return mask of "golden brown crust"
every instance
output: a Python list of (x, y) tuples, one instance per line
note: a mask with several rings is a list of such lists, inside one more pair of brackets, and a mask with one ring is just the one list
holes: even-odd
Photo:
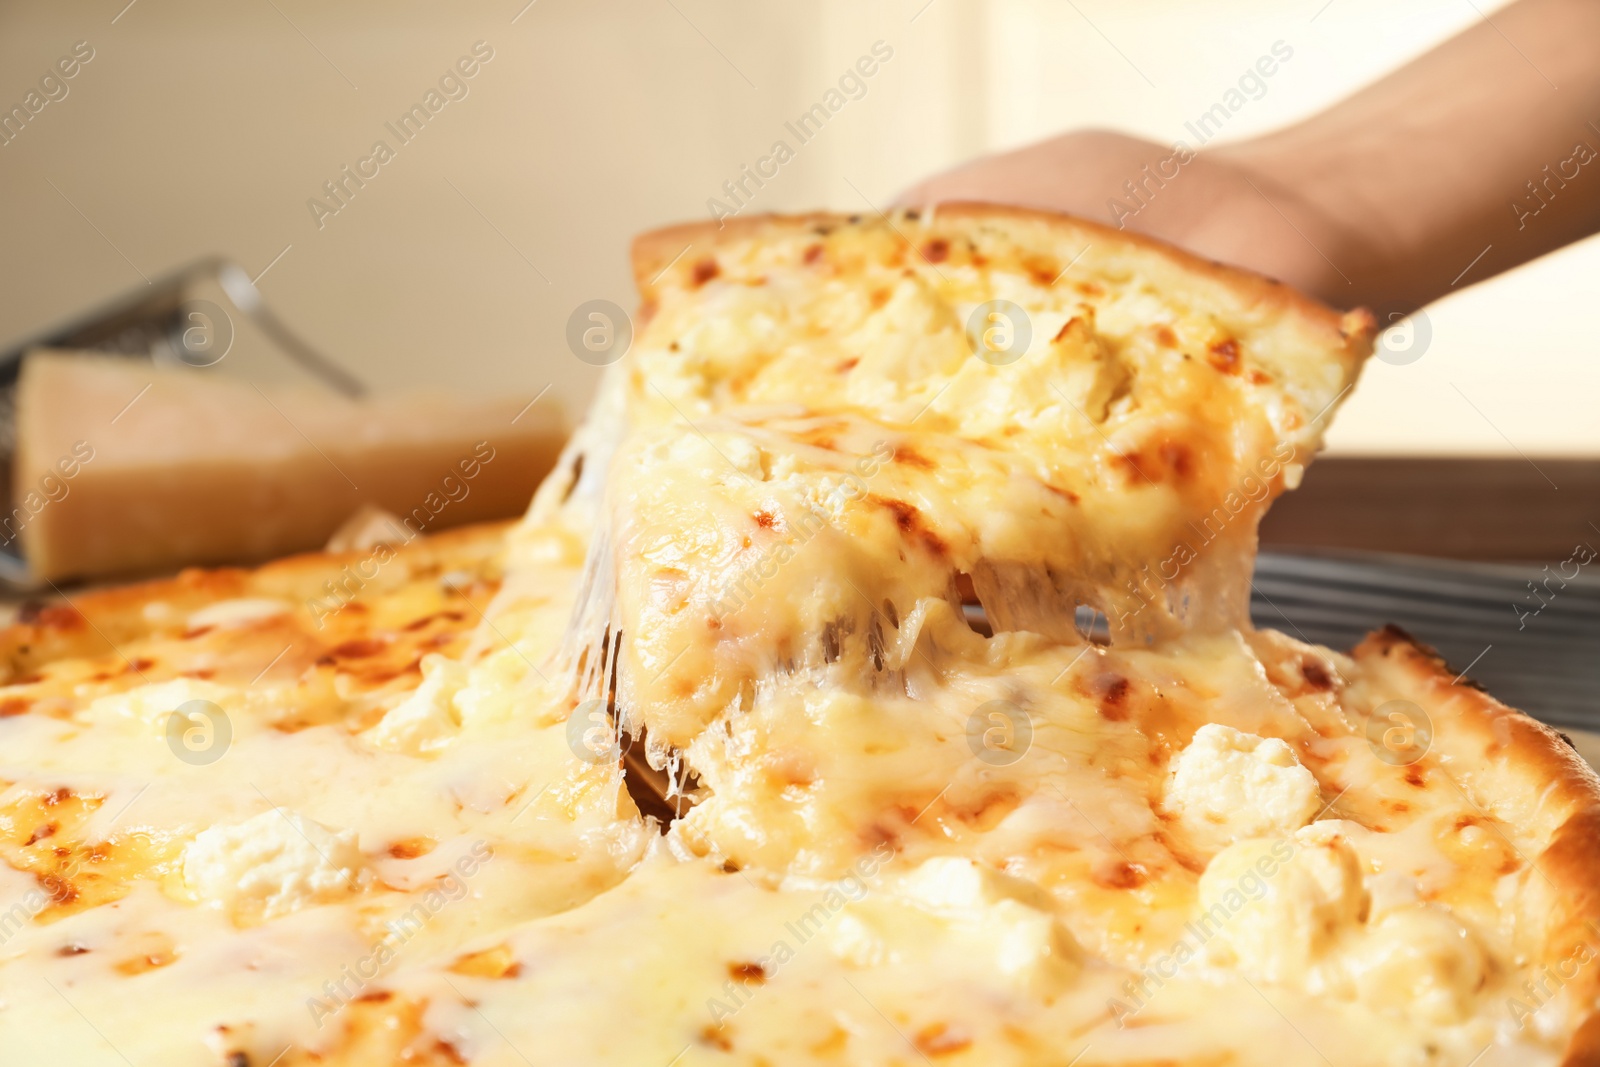
[[(895, 216), (905, 222), (918, 223), (933, 234), (945, 228), (1000, 223), (1047, 227), (1052, 239), (1071, 238), (1084, 245), (1121, 250), (1208, 279), (1231, 294), (1240, 305), (1289, 316), (1316, 332), (1325, 346), (1340, 352), (1352, 366), (1367, 355), (1378, 329), (1375, 317), (1365, 308), (1341, 313), (1275, 279), (1200, 257), (1154, 238), (1124, 231), (1073, 216), (1019, 207), (971, 202), (940, 203), (936, 210)], [(865, 221), (868, 216), (821, 213), (794, 215), (761, 214), (726, 220), (682, 224), (644, 233), (636, 238), (631, 249), (635, 279), (647, 309), (652, 305), (658, 281), (670, 266), (687, 264), (693, 270), (695, 246), (708, 250), (746, 240), (784, 237), (817, 227), (837, 227)], [(890, 226), (899, 225), (885, 216)]]
[(1470, 680), (1452, 672), (1439, 655), (1392, 625), (1370, 635), (1351, 653), (1363, 672), (1373, 675), (1396, 696), (1415, 701), (1433, 715), (1434, 748), (1449, 771), (1494, 814), (1545, 842), (1542, 852), (1531, 859), (1548, 896), (1531, 882), (1539, 906), (1529, 917), (1536, 935), (1528, 947), (1536, 961), (1553, 970), (1580, 1021), (1562, 1059), (1565, 1067), (1600, 1064), (1600, 967), (1594, 964), (1600, 949), (1600, 779), (1560, 733), (1491, 697)]

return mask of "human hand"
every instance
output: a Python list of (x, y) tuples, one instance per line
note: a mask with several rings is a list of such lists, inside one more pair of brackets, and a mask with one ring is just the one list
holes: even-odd
[(1091, 130), (1070, 133), (1010, 152), (980, 158), (919, 183), (900, 197), (902, 205), (928, 205), (942, 201), (975, 200), (1063, 212), (1166, 241), (1208, 258), (1245, 267), (1286, 282), (1337, 307), (1353, 304), (1352, 282), (1334, 264), (1359, 262), (1366, 254), (1350, 227), (1299, 195), (1246, 152), (1225, 149), (1197, 152), (1181, 146), (1174, 148), (1108, 131)]
[(1183, 151), (1104, 130), (1069, 133), (1008, 153), (984, 157), (922, 182), (900, 198), (907, 205), (967, 199), (1062, 211), (1166, 240), (1192, 252), (1278, 278), (1337, 307), (1369, 306), (1384, 324), (1448, 293), (1600, 231), (1600, 84), (1600, 4), (1592, 0), (1519, 0), (1319, 115), (1258, 138)]

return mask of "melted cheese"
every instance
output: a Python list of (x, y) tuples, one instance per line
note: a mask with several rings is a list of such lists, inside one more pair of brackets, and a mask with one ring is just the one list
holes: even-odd
[[(1122, 249), (1087, 253), (1067, 285), (1048, 284), (1078, 249), (1012, 247), (974, 223), (965, 245), (928, 220), (794, 227), (789, 239), (734, 242), (664, 273), (651, 318), (531, 511), (490, 556), (393, 562), (348, 606), (302, 605), (270, 571), (195, 602), (149, 601), (108, 651), (84, 629), (70, 653), (14, 647), (0, 730), (0, 1046), (19, 1062), (239, 1065), (878, 1063), (1554, 1064), (1569, 1024), (1558, 999), (1528, 1028), (1506, 1024), (1499, 1008), (1526, 977), (1517, 929), (1538, 839), (1474, 807), (1436, 755), (1398, 768), (1366, 743), (1365, 720), (1388, 695), (1350, 659), (1235, 624), (1258, 511), (1310, 455), (1318, 416), (1352, 372), (1280, 319)], [(615, 685), (615, 712), (693, 803), (664, 833), (635, 809), (618, 762), (596, 759), (568, 725), (605, 719)], [(992, 298), (1027, 308), (1033, 341), (1012, 360), (978, 359), (964, 324)], [(229, 739), (217, 760), (195, 759), (218, 735), (173, 735), (171, 712), (198, 701), (221, 712)], [(1216, 532), (1177, 583), (1147, 580), (1191, 521)], [(1113, 644), (1087, 640), (1072, 624), (1079, 599), (1112, 616)], [(996, 632), (971, 627), (961, 601), (977, 598)], [(1228, 496), (1250, 471), (1264, 492)]]

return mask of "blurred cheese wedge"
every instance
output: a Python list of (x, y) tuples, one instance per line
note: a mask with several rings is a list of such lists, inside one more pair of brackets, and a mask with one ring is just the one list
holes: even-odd
[(10, 512), (0, 519), (0, 538), (13, 550), (19, 540), (31, 572), (41, 580), (168, 570), (185, 565), (253, 561), (320, 546), (359, 507), (373, 504), (399, 516), (409, 536), (522, 512), (566, 437), (562, 417), (548, 401), (529, 407), (530, 396), (468, 398), (430, 391), (352, 400), (303, 390), (276, 388), (123, 358), (40, 350), (26, 357), (17, 392), (17, 433)]

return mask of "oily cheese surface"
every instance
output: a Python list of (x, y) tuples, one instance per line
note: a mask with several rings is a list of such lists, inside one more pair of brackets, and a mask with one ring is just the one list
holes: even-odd
[[(1270, 286), (1069, 220), (965, 208), (932, 218), (759, 220), (645, 238), (636, 257), (650, 319), (522, 522), (373, 550), (292, 559), (254, 571), (203, 572), (37, 608), (0, 636), (7, 671), (0, 709), (0, 1044), (23, 1063), (208, 1065), (967, 1064), (1514, 1065), (1594, 1062), (1583, 1035), (1595, 1002), (1597, 786), (1559, 737), (1485, 696), (1399, 632), (1380, 631), (1347, 655), (1182, 605), (1137, 577), (1187, 521), (1227, 515), (1195, 553), (1217, 583), (1245, 581), (1259, 509), (1294, 478), (1361, 359), (1364, 328)], [(1017, 294), (1031, 317), (1063, 321), (1019, 360), (991, 365), (968, 342), (955, 292)], [(1077, 594), (1136, 618), (1108, 636), (1071, 626)], [(639, 814), (647, 774), (677, 786), (670, 826)], [(230, 737), (215, 762), (216, 724), (171, 716), (196, 700), (221, 710)], [(1235, 340), (1235, 359), (1213, 367), (1203, 321)], [(1227, 493), (1252, 469), (1264, 491), (1231, 511)], [(842, 374), (828, 361), (860, 334), (861, 363)], [(1191, 449), (1187, 474), (1157, 444), (1162, 433)]]
[[(131, 703), (165, 684), (160, 645), (128, 641), (150, 683), (114, 683), (115, 718), (99, 695), (7, 717), (6, 892), (53, 898), (30, 922), (6, 926), (7, 1007), (0, 1020), (8, 1045), (67, 1063), (114, 1062), (76, 1008), (136, 1063), (474, 1063), (797, 1063), (921, 1062), (1129, 1064), (1200, 1058), (1232, 1063), (1469, 1063), (1556, 1063), (1560, 998), (1508, 1025), (1546, 916), (1530, 910), (1544, 841), (1536, 793), (1495, 784), (1508, 759), (1440, 746), (1407, 766), (1388, 762), (1364, 724), (1391, 700), (1422, 701), (1441, 728), (1476, 691), (1390, 661), (1412, 646), (1386, 638), (1348, 658), (1272, 633), (1204, 638), (1150, 652), (975, 632), (939, 602), (918, 625), (945, 673), (938, 686), (919, 655), (905, 699), (865, 701), (794, 692), (752, 709), (743, 778), (717, 778), (663, 839), (641, 824), (612, 769), (574, 758), (562, 699), (539, 689), (520, 654), (547, 656), (560, 631), (558, 611), (544, 621), (528, 568), (542, 556), (549, 590), (571, 598), (579, 561), (558, 562), (560, 536), (524, 527), (499, 558), (520, 557), (522, 585), (510, 601), (471, 600), (491, 619), (443, 655), (470, 665), (456, 731), (414, 751), (387, 749), (355, 707), (263, 735), (215, 677), (208, 691), (239, 723), (223, 776), (201, 778), (165, 746), (135, 759)], [(375, 641), (442, 609), (430, 563), (372, 601)], [(223, 894), (297, 850), (303, 876), (275, 904)], [(971, 717), (997, 700), (1026, 710), (1032, 736), (986, 749)], [(312, 850), (231, 847), (221, 836), (267, 837), (294, 817)], [(56, 660), (11, 693), (108, 662)], [(235, 861), (220, 880), (188, 876), (189, 859)], [(1239, 796), (1207, 802), (1240, 781), (1254, 821), (1243, 825)], [(1230, 781), (1206, 773), (1231, 755), (1247, 762)], [(494, 564), (483, 560), (473, 581), (495, 584)], [(151, 1013), (146, 996), (185, 1010)], [(40, 1015), (60, 1029), (41, 1045)], [(173, 676), (189, 666), (166, 645)]]
[(341, 1049), (357, 996), (381, 1003), (375, 982), (415, 960), (454, 955), (482, 931), (569, 908), (614, 884), (649, 841), (613, 770), (574, 760), (536, 670), (571, 598), (559, 559), (498, 613), (515, 640), (483, 622), (504, 581), (506, 530), (501, 524), (337, 555), (301, 556), (254, 571), (188, 572), (174, 580), (80, 596), (30, 610), (4, 634), (10, 665), (0, 721), (0, 968), (6, 975), (0, 1042), (19, 1063), (266, 1064), (284, 1049)]
[[(1405, 1002), (1419, 1029), (1339, 1051), (1375, 1062), (1466, 1055), (1530, 1038), (1559, 1046), (1592, 1006), (1593, 979), (1563, 955), (1569, 988), (1510, 995), (1555, 952), (1593, 953), (1571, 942), (1569, 916), (1593, 914), (1576, 879), (1552, 880), (1546, 857), (1594, 806), (1593, 779), (1545, 733), (1475, 751), (1440, 742), (1445, 775), (1394, 757), (1435, 712), (1457, 718), (1457, 740), (1502, 711), (1472, 706), (1429, 666), (1415, 697), (1381, 669), (1398, 642), (1358, 663), (1317, 650), (1283, 651), (1249, 629), (1244, 607), (1258, 518), (1273, 495), (1294, 485), (1370, 345), (1370, 316), (1333, 314), (1268, 283), (1072, 220), (958, 205), (928, 216), (764, 218), (650, 234), (635, 246), (647, 322), (593, 418), (617, 439), (603, 489), (579, 507), (596, 526), (573, 663), (590, 693), (613, 693), (619, 717), (648, 740), (651, 760), (702, 793), (674, 830), (697, 853), (794, 877), (844, 878), (861, 851), (887, 841), (901, 860), (977, 859), (1050, 892), (1072, 940), (1094, 960), (1131, 969), (1189, 963), (1364, 1010)], [(1509, 797), (1547, 798), (1550, 778), (1572, 789), (1567, 801), (1506, 829)], [(1087, 648), (1076, 629), (1086, 606), (1107, 619), (1112, 648)], [(1545, 773), (1483, 779), (1467, 770), (1492, 755)], [(1143, 977), (1102, 1005), (1119, 1022), (1150, 993)], [(1197, 912), (1229, 927), (1218, 944), (1183, 944)], [(1007, 304), (1013, 348), (988, 342), (994, 305)], [(979, 758), (991, 735), (1028, 750), (1017, 762)], [(976, 601), (994, 633), (974, 636), (960, 613)], [(1460, 1038), (1479, 1047), (1442, 1052), (1450, 1026)]]

